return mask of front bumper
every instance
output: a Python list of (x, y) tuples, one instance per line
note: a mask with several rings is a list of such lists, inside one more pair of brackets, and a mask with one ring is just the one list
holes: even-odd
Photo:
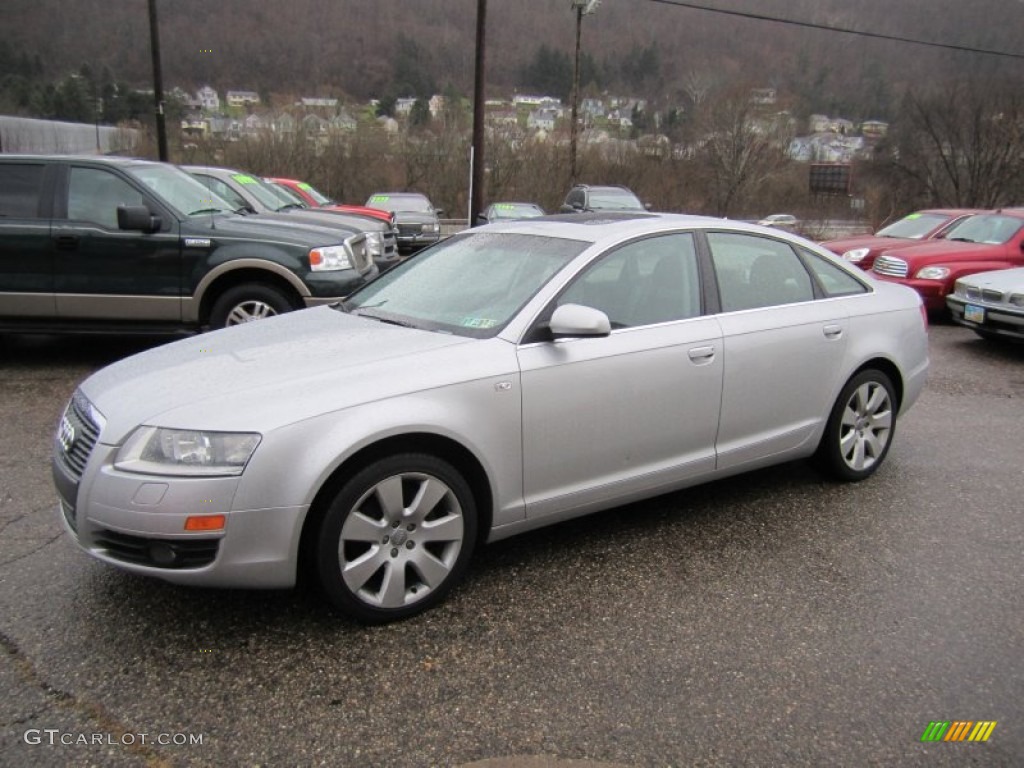
[[(65, 529), (88, 554), (117, 568), (179, 584), (216, 587), (289, 588), (296, 582), (299, 539), (307, 508), (302, 506), (259, 509), (234, 509), (232, 503), (243, 477), (184, 478), (126, 473), (112, 467), (117, 448), (100, 443), (96, 445), (78, 482), (60, 459), (60, 445), (55, 446), (52, 470), (60, 501), (59, 510)], [(192, 515), (224, 514), (227, 522), (221, 531), (192, 533), (184, 530), (185, 520)]]
[(946, 303), (954, 322), (969, 328), (1008, 338), (1024, 340), (1024, 309), (1020, 310), (1010, 309), (1004, 305), (996, 305), (980, 300), (967, 300), (955, 294), (946, 297)]

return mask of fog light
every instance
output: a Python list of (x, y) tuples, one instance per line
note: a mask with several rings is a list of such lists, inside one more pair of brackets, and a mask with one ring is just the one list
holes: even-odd
[(171, 544), (162, 542), (154, 542), (149, 545), (148, 550), (149, 558), (157, 565), (163, 567), (167, 567), (171, 566), (177, 562), (178, 556), (177, 552)]

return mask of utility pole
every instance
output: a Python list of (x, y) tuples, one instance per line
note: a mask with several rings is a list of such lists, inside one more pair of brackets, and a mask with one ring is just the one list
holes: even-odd
[(571, 186), (575, 186), (577, 179), (578, 112), (579, 102), (580, 72), (581, 37), (582, 17), (595, 12), (601, 0), (572, 0), (572, 7), (576, 12), (575, 60), (574, 68), (571, 111), (570, 146)]
[(484, 123), (485, 81), (485, 41), (487, 0), (478, 0), (477, 7), (473, 126), (471, 162), (471, 178), (469, 226), (473, 226), (482, 208), (485, 189)]
[(151, 51), (154, 81), (154, 100), (159, 159), (165, 163), (169, 160), (164, 108), (164, 101), (159, 36), (156, 5), (156, 0), (148, 0), (151, 43)]

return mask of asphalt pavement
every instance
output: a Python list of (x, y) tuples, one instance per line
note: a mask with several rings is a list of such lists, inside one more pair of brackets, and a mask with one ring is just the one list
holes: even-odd
[[(850, 486), (826, 481), (804, 462), (786, 465), (620, 508), (494, 544), (480, 551), (464, 584), (440, 607), (412, 620), (383, 627), (364, 628), (330, 611), (315, 594), (188, 589), (124, 574), (82, 554), (60, 530), (49, 472), (50, 442), (59, 413), (78, 380), (109, 361), (159, 342), (152, 340), (0, 338), (0, 692), (0, 766), (342, 766), (518, 768), (701, 766), (1008, 766), (1024, 764), (1024, 525), (1021, 472), (1024, 455), (1024, 346), (993, 345), (956, 326), (938, 325), (931, 332), (932, 380), (917, 406), (900, 422), (888, 461), (873, 479)], [(921, 742), (934, 721), (997, 722), (986, 742)]]

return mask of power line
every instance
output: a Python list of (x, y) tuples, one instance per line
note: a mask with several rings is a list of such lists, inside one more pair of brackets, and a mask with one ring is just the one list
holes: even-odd
[(717, 8), (676, 0), (649, 0), (649, 2), (720, 14), (807, 28), (841, 33), (864, 37), (978, 54), (984, 54), (1024, 60), (1023, 54), (922, 40), (899, 36), (814, 23), (754, 13)]

